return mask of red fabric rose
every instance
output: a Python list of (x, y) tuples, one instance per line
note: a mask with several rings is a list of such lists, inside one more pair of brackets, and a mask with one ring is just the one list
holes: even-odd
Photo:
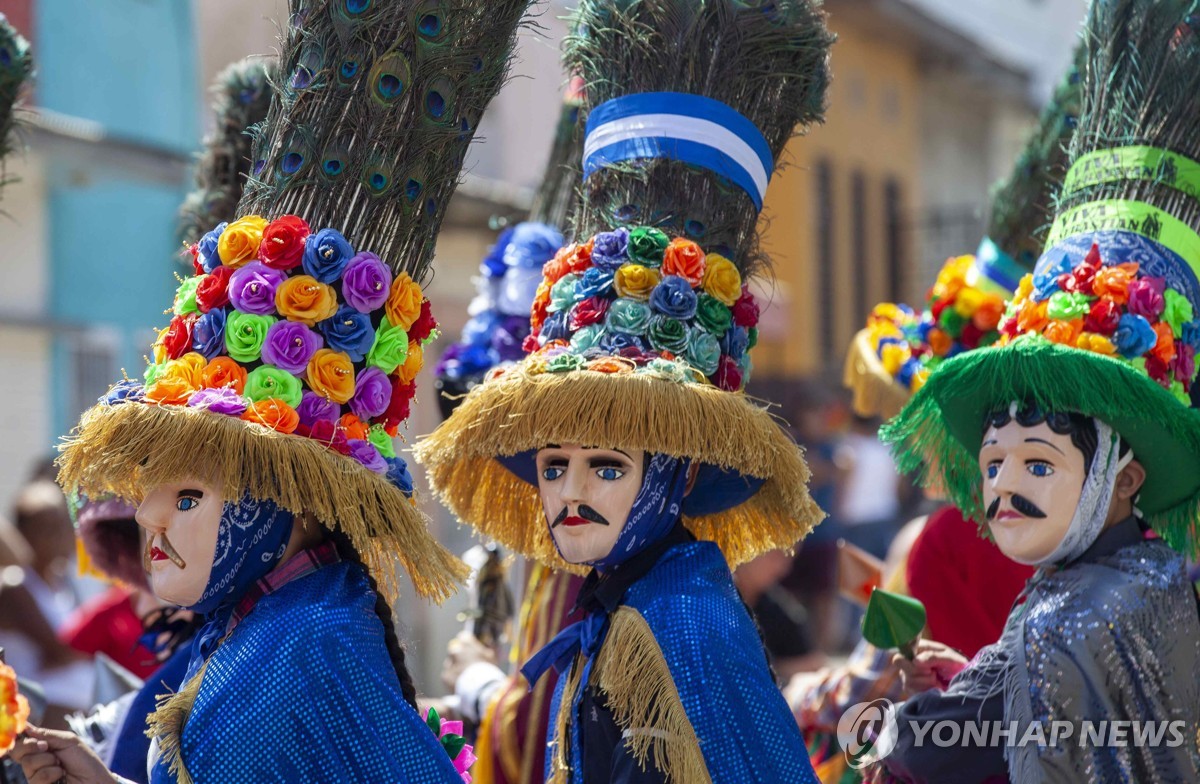
[(230, 302), (228, 290), (230, 279), (234, 271), (233, 269), (222, 265), (217, 267), (213, 272), (203, 277), (197, 287), (196, 296), (197, 305), (202, 314), (214, 309), (222, 307)]
[(305, 248), (305, 241), (311, 232), (309, 225), (302, 219), (293, 215), (285, 215), (268, 224), (262, 233), (262, 239), (259, 249), (259, 258), (266, 266), (281, 270), (288, 270), (300, 265)]
[(192, 349), (192, 342), (191, 331), (196, 317), (193, 313), (188, 316), (175, 316), (171, 321), (167, 329), (162, 335), (161, 342), (169, 359), (177, 359), (181, 357)]
[(389, 404), (381, 418), (386, 432), (394, 438), (399, 425), (409, 417), (411, 401), (416, 395), (416, 383), (394, 383)]
[(1085, 319), (1084, 331), (1110, 336), (1114, 334), (1118, 326), (1121, 315), (1121, 308), (1110, 300), (1100, 299), (1093, 303), (1089, 313)]
[(1148, 374), (1151, 378), (1165, 388), (1170, 389), (1172, 377), (1170, 366), (1159, 357), (1153, 354), (1149, 354), (1145, 356), (1145, 367)]
[(427, 338), (438, 325), (436, 320), (432, 314), (430, 301), (427, 298), (422, 301), (420, 313), (418, 317), (412, 324), (408, 331), (408, 336), (411, 341), (421, 342)]
[(190, 255), (195, 275), (200, 276), (205, 274), (204, 268), (200, 262), (199, 259), (198, 245), (194, 243), (184, 252)]
[(757, 326), (760, 313), (757, 303), (747, 286), (743, 286), (741, 296), (735, 303), (732, 309), (734, 323), (740, 326), (748, 328)]
[(971, 322), (967, 322), (962, 329), (959, 339), (965, 348), (970, 349), (978, 348), (984, 332), (977, 327)]
[(569, 317), (569, 330), (575, 331), (587, 326), (603, 322), (609, 306), (609, 300), (600, 296), (591, 296), (577, 303), (572, 307)]
[(946, 308), (950, 306), (956, 301), (957, 295), (956, 296), (943, 298), (932, 302), (930, 308), (933, 319), (936, 322), (940, 321), (941, 314)]
[(540, 348), (540, 343), (536, 334), (531, 334), (526, 336), (522, 344), (522, 350), (527, 354), (531, 354)]
[(329, 420), (321, 419), (314, 422), (308, 429), (308, 437), (342, 454), (349, 455), (349, 446), (345, 434), (338, 424)]
[(740, 389), (742, 384), (742, 373), (736, 362), (729, 355), (722, 355), (717, 370), (711, 379), (716, 386), (723, 390), (733, 392)]

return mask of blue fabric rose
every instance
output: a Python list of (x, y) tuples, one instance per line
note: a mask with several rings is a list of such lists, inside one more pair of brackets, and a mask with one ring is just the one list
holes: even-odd
[(612, 302), (606, 314), (605, 327), (610, 331), (620, 332), (637, 335), (644, 334), (651, 318), (650, 308), (644, 303), (626, 298), (618, 298)]
[(504, 264), (508, 267), (516, 267), (528, 269), (539, 269), (547, 262), (552, 259), (565, 242), (562, 233), (552, 226), (538, 222), (524, 222), (516, 226), (503, 253)]
[(229, 223), (223, 221), (217, 227), (203, 235), (197, 244), (199, 262), (206, 273), (211, 273), (222, 264), (218, 251), (218, 244), (220, 236)]
[(509, 226), (500, 233), (496, 241), (482, 261), (480, 267), (480, 273), (487, 278), (496, 278), (503, 277), (508, 270), (504, 260), (506, 250), (511, 240), (515, 227)]
[(1196, 353), (1200, 353), (1200, 320), (1194, 320), (1183, 325), (1182, 334), (1182, 341), (1192, 347)]
[(717, 371), (721, 357), (722, 351), (719, 341), (711, 334), (701, 329), (691, 328), (688, 332), (684, 355), (688, 362), (706, 376), (710, 376)]
[(540, 336), (545, 343), (554, 340), (567, 340), (570, 336), (570, 332), (568, 324), (569, 318), (569, 311), (564, 310), (550, 315), (543, 324), (541, 329)]
[(1057, 283), (1060, 275), (1070, 273), (1074, 267), (1069, 256), (1065, 252), (1056, 263), (1050, 264), (1033, 276), (1033, 285), (1037, 302), (1047, 299), (1055, 293), (1061, 290)]
[(586, 271), (576, 284), (574, 298), (577, 302), (592, 296), (606, 296), (612, 292), (615, 270), (602, 268), (593, 266)]
[(144, 388), (142, 383), (132, 380), (125, 380), (115, 384), (100, 400), (106, 405), (116, 405), (124, 403), (141, 401), (144, 397)]
[(355, 254), (350, 244), (341, 233), (336, 230), (326, 228), (306, 237), (302, 265), (305, 272), (322, 283), (331, 284), (340, 278), (346, 266)]
[(743, 327), (735, 327), (728, 330), (719, 342), (723, 353), (727, 354), (737, 361), (748, 351), (749, 345), (749, 338), (747, 329)]
[(615, 355), (625, 349), (636, 349), (643, 352), (650, 351), (649, 345), (644, 338), (626, 333), (606, 332), (600, 340), (599, 347), (610, 355)]
[(318, 323), (317, 328), (325, 340), (328, 348), (346, 353), (353, 362), (361, 362), (374, 343), (375, 332), (369, 315), (361, 313), (352, 307), (344, 305), (337, 310), (334, 316)]
[(1117, 329), (1113, 337), (1113, 341), (1119, 353), (1127, 359), (1133, 359), (1139, 357), (1154, 347), (1157, 342), (1157, 334), (1148, 320), (1138, 315), (1126, 313), (1119, 320)]
[(591, 349), (598, 347), (604, 335), (604, 329), (599, 325), (590, 325), (582, 328), (575, 332), (571, 338), (571, 346), (574, 351), (581, 354)]
[(227, 314), (223, 308), (217, 308), (200, 317), (195, 323), (192, 333), (193, 349), (207, 359), (211, 359), (224, 352), (225, 344), (225, 329)]
[(392, 458), (386, 458), (388, 465), (386, 476), (387, 480), (399, 489), (407, 497), (411, 497), (413, 493), (413, 480), (406, 463), (401, 457), (394, 457)]
[(592, 262), (594, 267), (613, 272), (628, 261), (627, 250), (629, 238), (629, 231), (623, 228), (610, 232), (603, 232), (596, 235), (594, 239), (592, 253)]
[(658, 313), (679, 320), (691, 319), (696, 314), (698, 299), (690, 284), (684, 277), (669, 275), (664, 277), (651, 293), (649, 302), (652, 309)]

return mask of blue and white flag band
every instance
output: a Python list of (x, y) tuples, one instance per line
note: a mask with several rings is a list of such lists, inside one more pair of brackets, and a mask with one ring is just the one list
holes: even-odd
[(667, 158), (705, 168), (731, 181), (744, 190), (760, 211), (774, 165), (773, 156), (765, 138), (752, 122), (729, 106), (708, 97), (672, 92), (634, 94), (606, 101), (593, 109), (588, 118), (583, 160), (584, 179), (605, 166), (634, 159)]

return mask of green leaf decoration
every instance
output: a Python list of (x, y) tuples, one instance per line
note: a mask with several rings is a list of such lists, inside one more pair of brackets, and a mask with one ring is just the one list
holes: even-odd
[(466, 744), (466, 738), (460, 735), (450, 734), (441, 738), (441, 743), (444, 749), (452, 760), (456, 759)]
[(912, 645), (920, 635), (926, 624), (926, 611), (923, 604), (914, 598), (882, 590), (875, 590), (871, 595), (862, 623), (863, 638), (879, 649), (900, 649), (909, 656)]
[(439, 736), (441, 727), (440, 717), (436, 709), (431, 707), (428, 712), (426, 719), (427, 726), (431, 729), (435, 736)]

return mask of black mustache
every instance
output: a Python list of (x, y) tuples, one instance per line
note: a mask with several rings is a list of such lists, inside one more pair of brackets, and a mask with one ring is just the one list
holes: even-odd
[[(590, 522), (607, 526), (610, 524), (605, 517), (592, 508), (586, 505), (580, 505), (578, 509), (578, 516)], [(564, 507), (560, 512), (556, 518), (551, 524), (551, 529), (559, 526), (568, 517), (569, 507)]]
[[(1013, 509), (1028, 518), (1043, 519), (1047, 517), (1047, 514), (1031, 501), (1020, 495), (1014, 494), (1010, 500)], [(999, 511), (1001, 499), (998, 496), (986, 510), (986, 516), (989, 521), (994, 519)]]

